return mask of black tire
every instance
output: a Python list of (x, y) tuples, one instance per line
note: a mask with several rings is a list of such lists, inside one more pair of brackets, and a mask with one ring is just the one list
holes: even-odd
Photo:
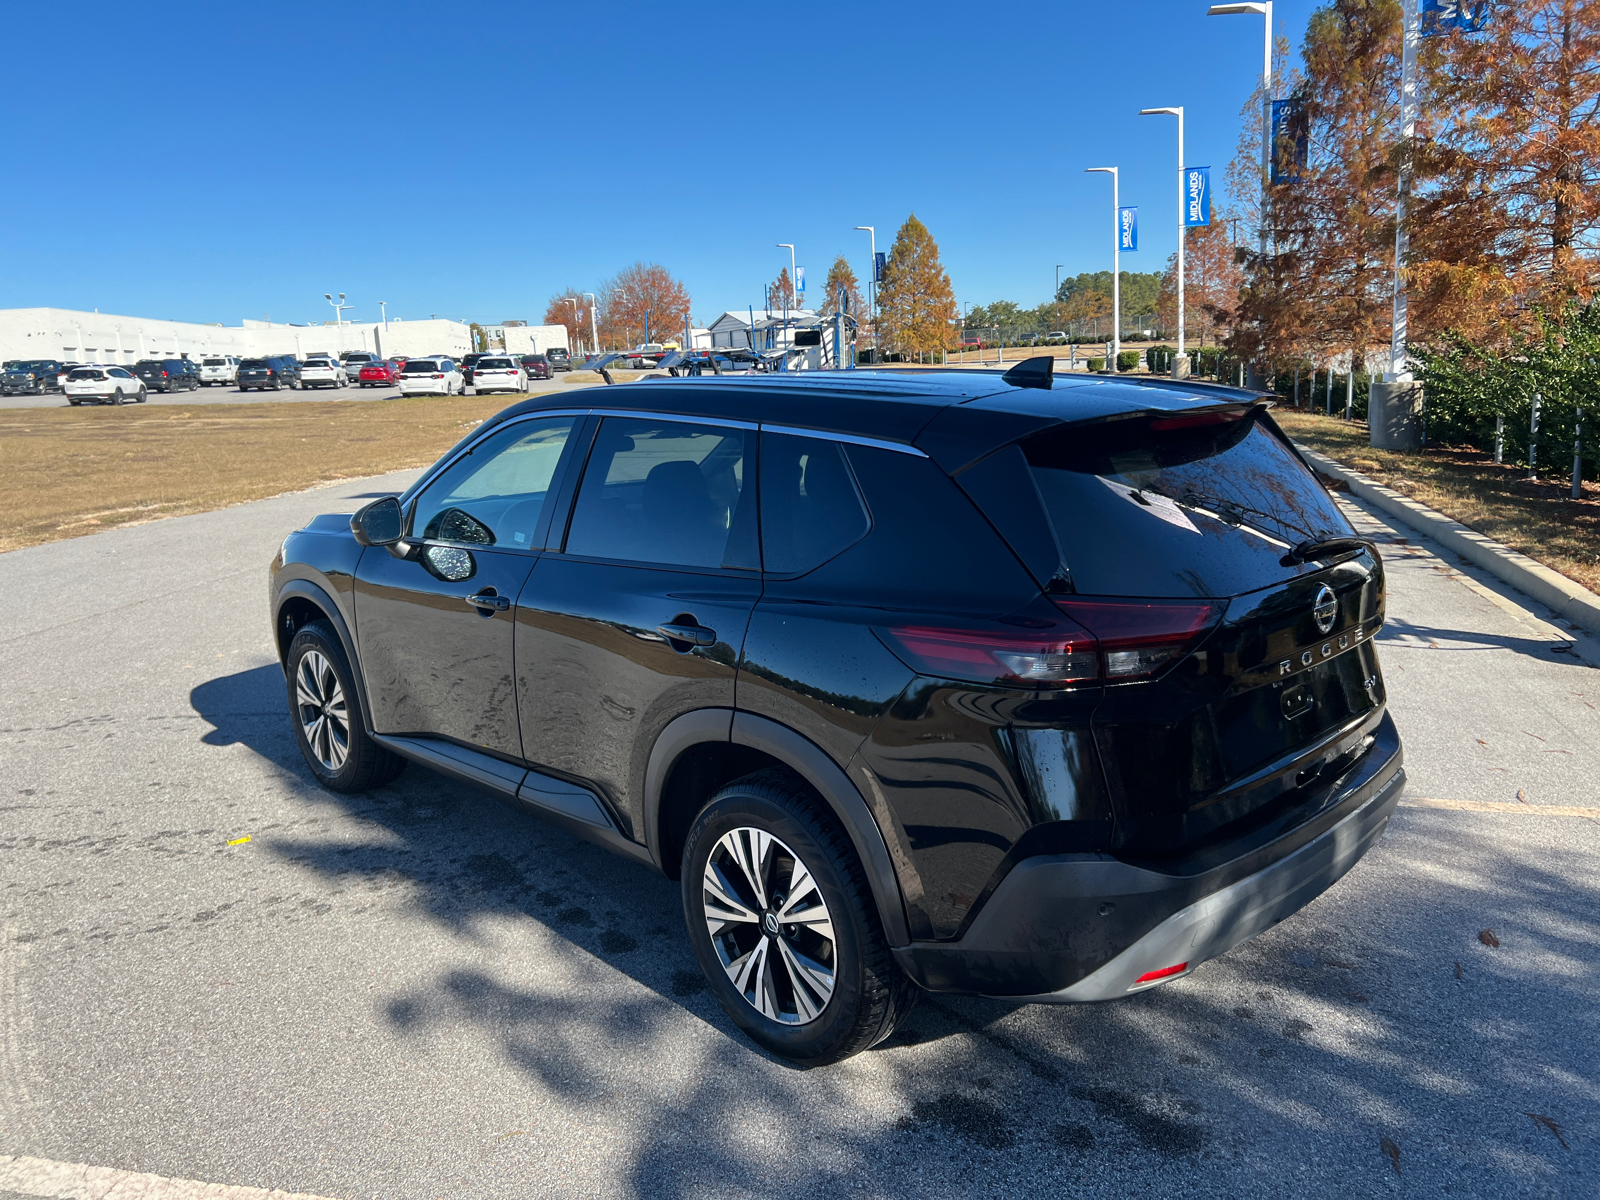
[[(734, 1023), (755, 1042), (776, 1055), (808, 1065), (823, 1065), (847, 1058), (886, 1039), (914, 1005), (918, 991), (893, 960), (863, 871), (849, 840), (814, 792), (790, 772), (770, 768), (743, 778), (721, 789), (698, 815), (686, 839), (682, 862), (682, 896), (691, 945), (715, 996)], [(793, 996), (795, 975), (786, 967), (776, 973), (787, 983), (774, 982), (778, 1020), (759, 1011), (729, 976), (707, 923), (705, 874), (710, 858), (726, 853), (721, 838), (743, 828), (758, 830), (778, 840), (764, 865), (770, 887), (787, 886), (784, 863), (803, 862), (827, 911), (834, 942), (825, 950), (832, 966), (832, 990), (813, 1019), (804, 1020), (798, 1000), (788, 1001), (793, 1013), (784, 1012), (784, 995)], [(777, 944), (779, 938), (819, 963), (818, 942), (796, 941), (813, 936), (807, 926), (778, 926), (778, 934), (768, 938), (763, 925), (724, 924), (718, 934)]]
[[(377, 744), (366, 732), (360, 695), (353, 685), (353, 674), (338, 635), (329, 621), (317, 620), (300, 627), (291, 642), (286, 660), (287, 698), (296, 741), (309, 768), (323, 788), (342, 793), (361, 792), (394, 780), (404, 769), (406, 760)], [(317, 733), (318, 746), (313, 746), (300, 703), (303, 667), (310, 687), (331, 700), (336, 694), (343, 701), (343, 757), (338, 756), (336, 745)], [(323, 724), (336, 736), (340, 721), (331, 719)], [(326, 680), (330, 671), (337, 686), (337, 694)]]
[(79, 398), (69, 397), (68, 401), (70, 406), (81, 406), (81, 401)]
[(137, 399), (137, 402), (142, 404), (147, 402), (147, 391), (145, 387), (141, 386)]
[(123, 406), (126, 401), (122, 390), (118, 388), (110, 402), (117, 406)]

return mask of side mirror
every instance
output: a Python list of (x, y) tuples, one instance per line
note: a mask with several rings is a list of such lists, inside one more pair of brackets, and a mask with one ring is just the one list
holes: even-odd
[(403, 514), (398, 499), (392, 495), (373, 501), (355, 513), (350, 520), (350, 528), (357, 542), (364, 546), (389, 546), (399, 541), (403, 530)]

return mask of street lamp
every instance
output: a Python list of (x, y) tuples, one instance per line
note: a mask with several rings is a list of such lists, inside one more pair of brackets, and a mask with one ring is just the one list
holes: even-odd
[(1113, 309), (1112, 350), (1108, 366), (1113, 373), (1117, 370), (1116, 358), (1120, 353), (1120, 245), (1119, 204), (1119, 169), (1115, 167), (1085, 169), (1087, 173), (1108, 173), (1112, 176), (1113, 190), (1112, 216), (1113, 220)]
[(1212, 5), (1206, 15), (1260, 15), (1264, 17), (1264, 51), (1262, 76), (1263, 106), (1261, 208), (1258, 235), (1260, 256), (1264, 264), (1267, 251), (1267, 216), (1272, 157), (1271, 146), (1272, 56), (1272, 0), (1257, 3), (1236, 3)]
[(877, 268), (875, 246), (875, 227), (869, 226), (856, 226), (855, 230), (869, 232), (869, 251), (870, 255), (869, 270), (869, 315), (875, 321), (876, 298), (875, 293)]
[(325, 299), (335, 308), (336, 316), (336, 329), (340, 329), (336, 336), (336, 343), (339, 351), (342, 352), (342, 312), (345, 308), (354, 307), (345, 303), (345, 293), (338, 293), (338, 301), (334, 301), (332, 294), (325, 293)]
[(380, 300), (381, 322), (387, 331), (386, 302)]
[(594, 293), (582, 293), (590, 302), (589, 310), (591, 318), (592, 353), (599, 354), (597, 327), (597, 299)]
[(565, 302), (571, 303), (574, 307), (574, 325), (577, 326), (581, 318), (581, 310), (578, 299), (574, 297), (564, 297)]
[(1178, 123), (1178, 212), (1176, 273), (1177, 277), (1177, 353), (1172, 365), (1172, 377), (1180, 378), (1188, 376), (1188, 361), (1185, 348), (1185, 276), (1186, 192), (1184, 184), (1184, 108), (1180, 106), (1140, 110), (1140, 115), (1175, 115)]

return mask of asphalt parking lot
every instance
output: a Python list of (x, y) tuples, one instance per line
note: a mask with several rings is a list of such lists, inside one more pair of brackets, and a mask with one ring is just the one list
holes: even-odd
[(650, 1195), (1593, 1196), (1600, 1154), (1600, 645), (1541, 617), (1532, 605), (1401, 528), (1358, 513), (1390, 563), (1390, 620), (1379, 641), (1392, 705), (1407, 747), (1408, 796), (1377, 848), (1333, 890), (1276, 928), (1173, 984), (1109, 1005), (1052, 1008), (928, 996), (890, 1043), (838, 1066), (803, 1072), (761, 1055), (736, 1035), (702, 985), (684, 936), (677, 887), (415, 766), (395, 784), (353, 799), (318, 790), (297, 754), (264, 613), (265, 567), (283, 534), (307, 518), (400, 486), (410, 475), (383, 477), (0, 555), (8, 627), (0, 640), (0, 1153), (333, 1197), (498, 1197), (544, 1194)]
[[(353, 385), (343, 388), (309, 388), (274, 391), (241, 392), (235, 387), (201, 387), (194, 390), (171, 393), (148, 392), (146, 404), (153, 405), (243, 404), (265, 402), (324, 402), (332, 400), (367, 401), (399, 398), (401, 394), (397, 387), (361, 387)], [(62, 393), (45, 393), (38, 395), (0, 396), (0, 410), (40, 408), (70, 407)], [(530, 394), (539, 394), (562, 389), (568, 376), (562, 375), (552, 380), (531, 381)], [(467, 394), (476, 394), (474, 389), (468, 387)], [(521, 398), (506, 394), (508, 399)]]

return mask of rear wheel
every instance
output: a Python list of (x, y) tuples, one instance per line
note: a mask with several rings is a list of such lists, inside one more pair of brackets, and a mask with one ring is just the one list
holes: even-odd
[(121, 406), (125, 404), (125, 398), (122, 390), (118, 388), (111, 399), (112, 403), (117, 406)]
[(81, 399), (74, 397), (69, 397), (68, 401), (70, 406), (81, 406)]
[(141, 386), (140, 390), (137, 397), (137, 402), (141, 404), (147, 402), (147, 391), (145, 387)]
[(724, 1011), (751, 1039), (777, 1055), (813, 1065), (839, 1061), (886, 1039), (915, 1002), (916, 990), (892, 959), (865, 875), (845, 834), (809, 788), (787, 772), (767, 769), (722, 788), (701, 812), (689, 832), (682, 862), (683, 903), (693, 950)]
[(330, 623), (322, 619), (300, 627), (290, 645), (286, 663), (288, 699), (300, 752), (320, 784), (336, 792), (359, 792), (390, 781), (402, 772), (406, 761), (376, 743), (365, 731), (359, 697), (353, 683), (353, 674), (337, 634)]

